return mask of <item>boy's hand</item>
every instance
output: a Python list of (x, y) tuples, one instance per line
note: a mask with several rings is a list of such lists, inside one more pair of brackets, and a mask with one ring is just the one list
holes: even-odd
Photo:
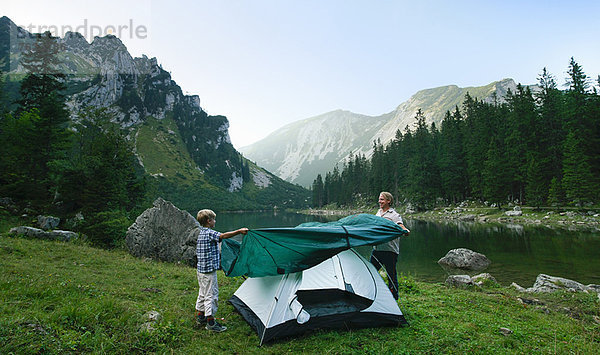
[(241, 234), (246, 235), (248, 231), (248, 228), (240, 228), (242, 229), (238, 229), (238, 232)]

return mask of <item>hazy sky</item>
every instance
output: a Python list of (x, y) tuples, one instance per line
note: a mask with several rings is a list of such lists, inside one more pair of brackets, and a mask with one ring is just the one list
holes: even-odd
[(44, 26), (60, 31), (67, 26), (87, 31), (86, 38), (111, 31), (119, 36), (134, 56), (156, 57), (185, 93), (200, 95), (202, 107), (210, 114), (226, 115), (230, 122), (230, 135), (235, 146), (240, 147), (255, 142), (288, 123), (338, 109), (376, 116), (391, 111), (418, 90), (453, 84), (463, 87), (483, 85), (509, 77), (524, 84), (533, 84), (544, 66), (562, 87), (571, 55), (581, 65), (588, 76), (594, 79), (600, 74), (600, 0), (534, 1), (391, 0), (347, 1), (327, 0), (230, 0), (162, 1), (146, 0), (62, 1), (2, 0), (0, 15), (6, 15), (18, 25), (37, 33)]

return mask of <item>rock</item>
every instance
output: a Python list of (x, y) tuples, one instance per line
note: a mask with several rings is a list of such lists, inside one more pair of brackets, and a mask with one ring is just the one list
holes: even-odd
[(126, 236), (126, 244), (131, 254), (137, 257), (149, 257), (163, 261), (174, 262), (182, 262), (190, 266), (196, 266), (196, 243), (200, 225), (188, 212), (180, 210), (171, 203), (159, 198), (154, 202), (153, 207), (143, 212), (128, 229)]
[(543, 305), (546, 304), (537, 299), (529, 299), (521, 297), (516, 298), (518, 299), (520, 303), (530, 305)]
[(504, 336), (508, 336), (514, 333), (513, 332), (513, 331), (508, 328), (502, 327), (499, 328), (500, 333), (504, 335)]
[(585, 286), (587, 287), (589, 291), (595, 292), (599, 294), (600, 294), (600, 285), (594, 284), (589, 284)]
[(483, 273), (472, 277), (471, 280), (475, 285), (481, 286), (485, 284), (486, 282), (493, 283), (497, 283), (497, 281), (491, 274), (487, 273)]
[(514, 282), (513, 281), (510, 286), (515, 288), (517, 291), (522, 292), (527, 292), (527, 290), (526, 289), (519, 285)]
[(523, 214), (522, 211), (518, 210), (519, 211), (512, 210), (511, 211), (507, 211), (506, 210), (505, 215), (510, 216), (521, 216)]
[(162, 320), (162, 316), (159, 312), (155, 311), (148, 311), (143, 317), (144, 319), (149, 321), (142, 324), (139, 329), (139, 332), (146, 332), (151, 333), (156, 330), (156, 325)]
[(49, 239), (54, 240), (69, 241), (78, 238), (78, 234), (74, 232), (70, 231), (60, 230), (52, 230), (54, 231), (46, 232), (49, 236)]
[(159, 289), (157, 288), (143, 288), (142, 291), (145, 292), (154, 293), (158, 293), (163, 292)]
[(577, 292), (589, 291), (588, 287), (578, 282), (571, 280), (559, 277), (555, 277), (543, 274), (539, 274), (536, 279), (535, 283), (532, 287), (527, 289), (527, 292), (553, 292), (561, 290), (567, 290)]
[(463, 288), (471, 286), (475, 285), (474, 284), (471, 279), (472, 278), (468, 275), (450, 275), (446, 280), (445, 282), (447, 286), (452, 287), (459, 287)]
[(460, 248), (451, 250), (442, 258), (437, 263), (445, 267), (454, 268), (472, 270), (482, 270), (489, 266), (490, 260), (484, 255), (465, 248)]
[(405, 213), (408, 214), (413, 214), (417, 212), (415, 207), (410, 203), (407, 203), (405, 209)]
[(476, 217), (476, 215), (472, 214), (466, 214), (468, 215), (464, 215), (460, 217), (459, 216), (459, 220), (466, 221), (474, 221)]
[(146, 333), (151, 333), (155, 330), (155, 322), (146, 322), (141, 325), (139, 331), (141, 333), (148, 332)]
[(37, 228), (25, 226), (18, 226), (20, 227), (15, 227), (10, 230), (8, 234), (15, 235), (22, 235), (31, 238), (50, 240), (69, 241), (78, 237), (77, 233), (70, 231), (59, 230), (47, 231), (42, 230)]
[(50, 230), (54, 229), (58, 226), (60, 222), (60, 218), (51, 216), (46, 216), (38, 215), (37, 218), (37, 223), (40, 228), (44, 230)]
[(67, 220), (67, 223), (71, 226), (75, 227), (80, 225), (86, 220), (81, 212), (78, 212), (75, 216)]
[(41, 325), (37, 323), (27, 323), (26, 325), (34, 331), (40, 335), (48, 335), (49, 333), (47, 329)]
[(145, 319), (147, 319), (152, 322), (160, 322), (161, 318), (162, 320), (162, 316), (159, 312), (155, 311), (148, 311), (144, 316)]

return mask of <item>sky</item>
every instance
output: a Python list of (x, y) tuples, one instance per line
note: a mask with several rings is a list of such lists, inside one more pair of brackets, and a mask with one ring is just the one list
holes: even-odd
[(574, 57), (591, 80), (596, 80), (600, 72), (600, 26), (597, 21), (600, 5), (599, 0), (517, 0), (492, 1), (448, 0), (368, 0), (220, 0), (170, 1), (140, 0), (69, 1), (3, 0), (0, 13), (31, 32), (42, 32), (48, 29), (61, 37), (68, 28), (77, 29), (90, 41), (97, 35), (116, 34), (134, 56), (156, 57), (186, 94), (199, 95), (203, 109), (211, 115), (225, 115), (229, 120), (232, 143), (238, 148), (251, 144), (289, 123), (339, 109), (374, 116), (389, 112), (420, 90), (449, 85), (462, 87), (481, 86), (506, 78), (525, 84), (534, 84), (544, 67), (554, 76), (560, 87), (564, 84), (570, 58)]

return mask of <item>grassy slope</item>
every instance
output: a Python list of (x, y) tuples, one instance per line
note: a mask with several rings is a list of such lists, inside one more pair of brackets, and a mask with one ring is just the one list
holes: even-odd
[[(194, 269), (185, 266), (135, 259), (123, 251), (105, 251), (74, 243), (50, 242), (0, 236), (0, 353), (57, 353), (66, 351), (119, 353), (132, 352), (149, 352), (202, 353), (208, 352), (245, 353), (321, 352), (344, 353), (413, 353), (428, 352), (461, 353), (469, 351), (504, 353), (524, 353), (532, 351), (567, 353), (571, 352), (600, 353), (600, 325), (593, 319), (599, 315), (598, 297), (594, 294), (577, 294), (565, 293), (537, 296), (545, 305), (540, 307), (523, 305), (516, 300), (517, 292), (502, 288), (487, 288), (483, 291), (448, 289), (442, 285), (416, 282), (410, 278), (402, 278), (400, 304), (411, 326), (403, 328), (378, 328), (344, 331), (320, 331), (258, 347), (258, 337), (226, 301), (244, 280), (219, 276), (221, 298), (219, 316), (225, 318), (229, 330), (222, 334), (213, 334), (194, 326), (193, 311), (197, 289)], [(152, 310), (160, 312), (164, 318), (153, 333), (138, 332), (145, 313)], [(511, 336), (504, 336), (498, 331), (501, 326), (515, 331)]]
[(203, 174), (197, 169), (195, 164), (187, 151), (179, 132), (178, 128), (170, 116), (160, 120), (150, 117), (140, 127), (137, 133), (136, 140), (136, 150), (145, 167), (146, 171), (150, 174), (161, 174), (166, 178), (178, 183), (189, 185), (193, 181), (204, 181)]
[[(136, 151), (143, 163), (146, 171), (154, 176), (152, 184), (156, 186), (156, 194), (172, 202), (180, 208), (191, 211), (204, 207), (217, 210), (260, 209), (274, 206), (283, 207), (294, 205), (294, 202), (308, 198), (309, 192), (286, 182), (274, 176), (270, 177), (271, 185), (263, 190), (252, 183), (245, 183), (240, 192), (230, 193), (210, 182), (197, 167), (187, 150), (184, 144), (177, 126), (168, 113), (165, 118), (160, 120), (150, 117), (139, 128), (136, 135)], [(250, 162), (254, 169), (260, 169), (255, 164)]]

